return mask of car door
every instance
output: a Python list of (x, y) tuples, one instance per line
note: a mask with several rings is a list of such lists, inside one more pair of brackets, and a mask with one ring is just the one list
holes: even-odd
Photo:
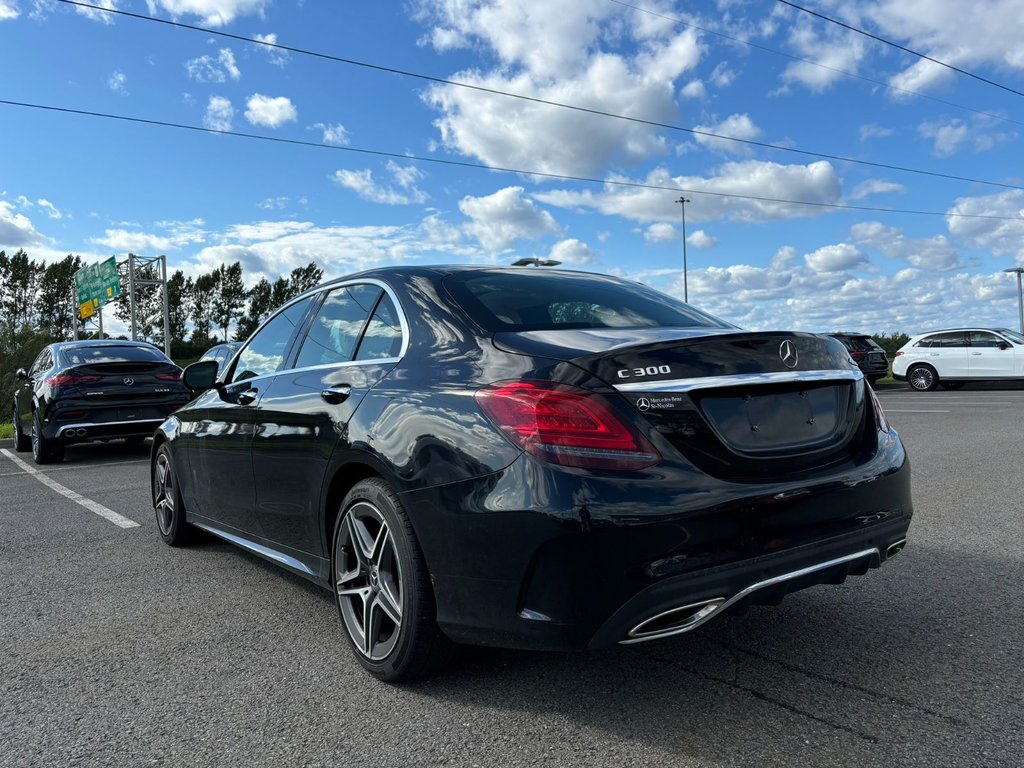
[(969, 376), (968, 350), (966, 333), (962, 331), (951, 331), (936, 334), (931, 337), (932, 342), (925, 359), (934, 365), (940, 378), (965, 378)]
[(1014, 345), (991, 331), (968, 331), (968, 338), (970, 346), (969, 357), (970, 376), (973, 378), (988, 379), (1009, 378), (1014, 376), (1015, 370), (1015, 352)]
[(252, 336), (223, 380), (222, 387), (207, 392), (190, 407), (178, 413), (188, 438), (188, 464), (193, 485), (191, 509), (196, 513), (242, 533), (259, 536), (261, 532), (255, 510), (256, 498), (252, 459), (254, 415), (261, 395), (277, 371), (286, 361), (311, 304), (311, 297), (305, 297), (288, 305), (271, 318)]
[(262, 394), (256, 413), (253, 462), (257, 483), (257, 514), (266, 537), (282, 548), (325, 557), (320, 508), (321, 492), (332, 453), (340, 446), (347, 446), (347, 424), (367, 391), (396, 364), (402, 344), (401, 324), (395, 301), (378, 283), (358, 282), (331, 288), (325, 295), (296, 350), (292, 369), (280, 371)]

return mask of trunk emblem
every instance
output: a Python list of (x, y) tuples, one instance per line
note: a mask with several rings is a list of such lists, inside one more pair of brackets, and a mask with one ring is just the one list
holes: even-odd
[(123, 379), (123, 383), (128, 386), (130, 386), (134, 384), (134, 380), (130, 377), (126, 377)]
[(793, 342), (787, 339), (783, 341), (779, 348), (779, 356), (785, 366), (791, 369), (797, 365), (798, 361), (798, 352)]
[(636, 402), (637, 408), (641, 411), (646, 411), (650, 409), (651, 405), (650, 401), (646, 398), (639, 398)]

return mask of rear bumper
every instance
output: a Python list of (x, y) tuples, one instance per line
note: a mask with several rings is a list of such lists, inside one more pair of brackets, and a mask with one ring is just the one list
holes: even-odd
[(701, 477), (671, 478), (665, 469), (651, 484), (632, 478), (599, 481), (545, 468), (525, 456), (503, 472), (473, 481), (403, 494), (402, 499), (420, 539), (434, 583), (440, 627), (458, 642), (514, 648), (564, 650), (601, 647), (631, 640), (630, 631), (662, 613), (704, 601), (719, 602), (711, 617), (752, 604), (775, 603), (790, 592), (817, 584), (836, 583), (882, 565), (891, 546), (905, 539), (911, 521), (910, 468), (897, 436), (891, 434), (872, 461), (856, 471), (803, 486), (752, 486), (704, 479), (704, 488), (685, 484)]
[(140, 420), (96, 423), (92, 422), (66, 423), (58, 423), (49, 425), (49, 430), (44, 429), (44, 434), (49, 431), (48, 438), (58, 440), (65, 444), (69, 444), (104, 439), (111, 439), (133, 437), (147, 437), (152, 435), (156, 429), (166, 419)]

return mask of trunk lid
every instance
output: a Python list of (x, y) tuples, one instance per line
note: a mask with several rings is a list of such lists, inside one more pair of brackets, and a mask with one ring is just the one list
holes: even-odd
[(869, 427), (867, 395), (862, 373), (851, 363), (846, 347), (831, 337), (789, 332), (744, 332), (731, 329), (642, 328), (558, 330), (495, 334), (494, 344), (505, 351), (568, 362), (605, 381), (621, 395), (638, 417), (663, 436), (692, 463), (712, 475), (739, 481), (761, 481), (768, 477), (792, 477), (871, 455), (877, 437)]

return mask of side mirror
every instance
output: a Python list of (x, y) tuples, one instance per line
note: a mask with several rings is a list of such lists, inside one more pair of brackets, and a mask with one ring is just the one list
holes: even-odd
[(185, 368), (182, 375), (182, 380), (187, 387), (195, 392), (216, 388), (216, 383), (219, 367), (217, 362), (212, 360), (206, 360), (193, 363)]
[(19, 368), (16, 372), (16, 379), (21, 380), (28, 380), (28, 374), (25, 368)]
[(1011, 349), (1011, 344), (1005, 341), (999, 341), (997, 345), (1001, 350)]

